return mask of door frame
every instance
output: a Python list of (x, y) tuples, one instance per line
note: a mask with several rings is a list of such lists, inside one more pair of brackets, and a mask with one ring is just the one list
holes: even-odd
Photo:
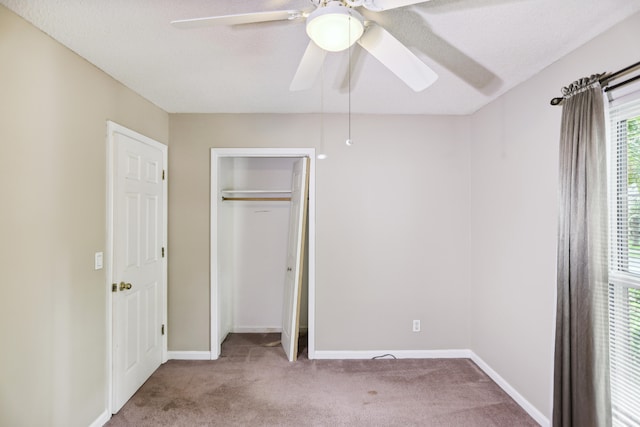
[(316, 286), (315, 281), (316, 261), (316, 210), (315, 169), (316, 165), (315, 148), (212, 148), (210, 160), (210, 287), (210, 357), (213, 361), (218, 358), (220, 354), (219, 325), (219, 314), (218, 305), (219, 301), (218, 266), (218, 228), (217, 215), (218, 205), (221, 201), (218, 196), (218, 165), (220, 159), (232, 157), (279, 158), (287, 157), (296, 158), (309, 157), (308, 224), (308, 359), (315, 359), (315, 294)]
[(107, 162), (106, 173), (107, 189), (106, 212), (106, 248), (104, 260), (106, 299), (106, 335), (107, 341), (106, 350), (107, 404), (108, 417), (112, 415), (113, 399), (113, 317), (113, 295), (112, 291), (113, 275), (114, 236), (115, 228), (113, 211), (114, 207), (114, 195), (116, 171), (115, 166), (115, 144), (113, 136), (117, 133), (125, 135), (158, 149), (162, 152), (163, 162), (163, 169), (165, 173), (165, 178), (163, 182), (163, 205), (162, 246), (165, 250), (165, 255), (162, 259), (162, 282), (161, 286), (162, 310), (161, 314), (162, 322), (165, 327), (165, 333), (162, 337), (161, 350), (161, 363), (165, 363), (167, 359), (167, 345), (168, 341), (167, 320), (168, 307), (167, 298), (167, 266), (168, 258), (167, 247), (168, 225), (168, 176), (166, 172), (168, 163), (168, 146), (107, 119), (107, 134), (106, 138), (107, 152)]

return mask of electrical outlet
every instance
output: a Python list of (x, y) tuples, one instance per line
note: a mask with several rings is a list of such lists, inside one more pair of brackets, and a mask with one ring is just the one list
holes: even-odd
[(413, 320), (413, 332), (420, 332), (421, 329), (420, 320)]

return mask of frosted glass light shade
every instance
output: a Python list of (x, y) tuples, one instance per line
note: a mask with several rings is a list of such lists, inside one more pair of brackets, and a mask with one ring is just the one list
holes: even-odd
[(362, 35), (364, 31), (364, 18), (356, 11), (347, 7), (343, 6), (338, 2), (330, 2), (327, 6), (318, 8), (308, 16), (306, 30), (309, 37), (321, 48), (328, 51), (335, 52), (345, 50), (355, 43)]

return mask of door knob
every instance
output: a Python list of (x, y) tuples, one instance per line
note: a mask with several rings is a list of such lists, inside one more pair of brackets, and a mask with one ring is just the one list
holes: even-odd
[(131, 289), (132, 287), (131, 283), (120, 282), (119, 289), (120, 287), (120, 291), (122, 291), (126, 289)]

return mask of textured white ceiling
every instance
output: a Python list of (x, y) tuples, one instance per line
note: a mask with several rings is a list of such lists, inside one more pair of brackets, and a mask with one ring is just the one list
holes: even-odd
[[(313, 89), (301, 92), (289, 92), (288, 87), (308, 42), (303, 21), (262, 23), (242, 26), (179, 30), (169, 24), (171, 20), (226, 14), (285, 9), (311, 9), (311, 0), (107, 0), (0, 0), (4, 5), (112, 76), (168, 112), (230, 113), (249, 112), (347, 112), (349, 104), (347, 85), (348, 52), (329, 53), (321, 77)], [(352, 50), (351, 111), (355, 113), (395, 114), (466, 114), (474, 111), (625, 18), (640, 11), (640, 0), (433, 0), (420, 4), (380, 13), (366, 12), (365, 17), (382, 25), (439, 74), (439, 80), (421, 93), (414, 92), (356, 44)]]

